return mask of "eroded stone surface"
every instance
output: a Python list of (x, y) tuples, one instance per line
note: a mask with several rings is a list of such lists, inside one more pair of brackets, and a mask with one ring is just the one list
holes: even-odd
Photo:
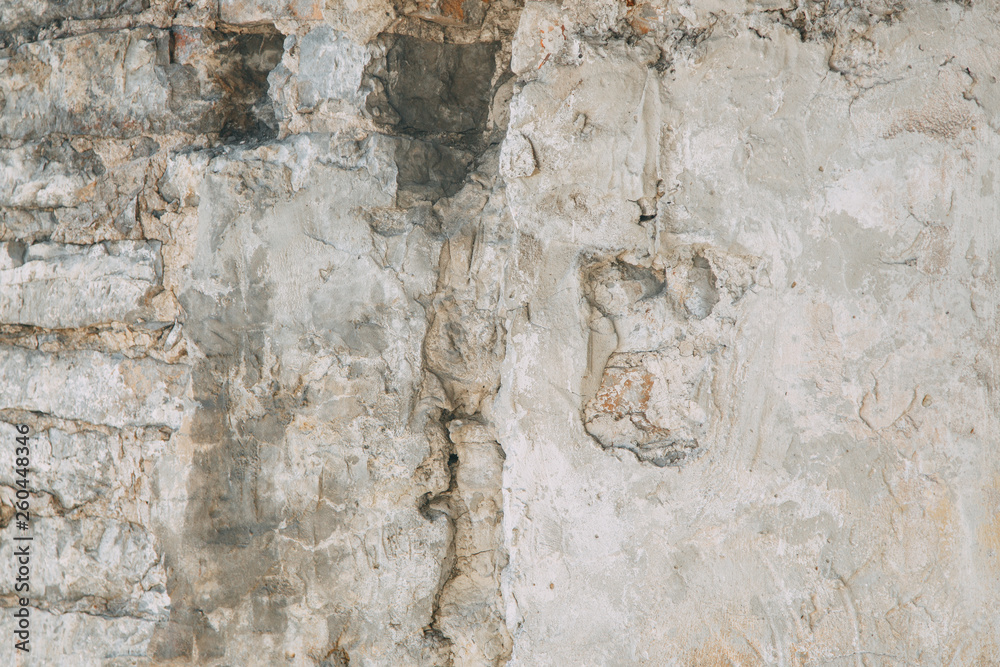
[[(997, 8), (989, 3), (609, 2), (231, 0), (183, 3), (145, 2), (0, 3), (0, 437), (13, 443), (15, 423), (31, 427), (37, 567), (31, 591), (37, 648), (22, 664), (141, 665), (655, 665), (992, 664), (999, 660), (997, 422), (997, 157), (1000, 153)], [(15, 475), (0, 470), (0, 560), (10, 562)], [(5, 578), (0, 602), (16, 604)]]
[(53, 329), (74, 328), (116, 321), (134, 322), (143, 315), (149, 316), (148, 301), (159, 284), (161, 269), (158, 243), (120, 241), (91, 246), (40, 243), (21, 247), (15, 242), (0, 243), (0, 251), (8, 255), (10, 268), (0, 269), (0, 321), (13, 324), (24, 324)]
[(178, 26), (170, 30), (141, 27), (107, 34), (91, 33), (29, 43), (2, 61), (0, 136), (17, 140), (30, 140), (52, 133), (89, 136), (130, 137), (144, 133), (187, 132), (260, 133), (259, 125), (267, 121), (256, 117), (251, 108), (266, 90), (266, 77), (280, 55), (282, 36), (273, 32), (228, 35), (200, 28)]

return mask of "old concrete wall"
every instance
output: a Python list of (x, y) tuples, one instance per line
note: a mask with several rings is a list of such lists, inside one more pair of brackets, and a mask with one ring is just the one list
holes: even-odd
[[(0, 0), (0, 440), (0, 562), (13, 562), (15, 424), (31, 426), (33, 499), (32, 653), (0, 641), (0, 663), (14, 665), (520, 665), (1000, 665), (1000, 317), (1000, 6), (995, 2), (851, 1), (340, 0)], [(12, 576), (1, 576), (0, 602), (16, 606)]]

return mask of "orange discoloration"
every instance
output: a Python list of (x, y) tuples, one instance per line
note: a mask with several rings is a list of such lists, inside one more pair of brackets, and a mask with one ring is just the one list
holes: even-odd
[(646, 21), (638, 18), (632, 18), (629, 22), (631, 26), (637, 33), (645, 35), (645, 34), (649, 33), (651, 29)]
[(323, 19), (323, 14), (320, 2), (307, 2), (305, 3), (299, 2), (292, 9), (292, 13), (296, 18), (306, 20), (319, 20)]
[[(408, 15), (445, 26), (454, 27), (465, 26), (467, 18), (464, 9), (464, 0), (418, 0), (416, 11), (407, 11)], [(484, 4), (487, 4), (482, 0), (478, 0)]]
[(463, 0), (440, 0), (439, 7), (441, 14), (459, 20), (464, 20)]
[(637, 368), (624, 369), (620, 368), (607, 368), (601, 386), (595, 398), (598, 410), (612, 415), (618, 420), (628, 414), (635, 413), (643, 413), (647, 410), (653, 386), (653, 378), (651, 374), (643, 369)]
[(177, 27), (171, 32), (170, 41), (170, 59), (171, 63), (185, 64), (189, 61), (195, 49), (201, 41), (200, 34), (191, 29), (184, 27)]

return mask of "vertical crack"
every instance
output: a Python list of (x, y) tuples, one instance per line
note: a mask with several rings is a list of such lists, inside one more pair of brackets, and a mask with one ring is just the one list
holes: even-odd
[(453, 665), (502, 665), (511, 657), (512, 641), (505, 624), (499, 588), (500, 575), (507, 563), (507, 553), (503, 545), (502, 524), (502, 476), (504, 455), (489, 426), (481, 421), (481, 415), (455, 419), (444, 413), (440, 422), (448, 449), (446, 463), (449, 475), (448, 490), (428, 500), (427, 507), (447, 515), (451, 539), (442, 567), (441, 585), (434, 600), (432, 620), (427, 632), (447, 647)]
[[(487, 245), (498, 245), (497, 229), (504, 215), (502, 185), (497, 176), (502, 130), (491, 125), (490, 105), (509, 76), (509, 43), (485, 42), (459, 44), (419, 39), (408, 35), (385, 36), (385, 58), (368, 66), (371, 94), (367, 112), (397, 140), (398, 210), (420, 211), (426, 228), (442, 241), (436, 290), (424, 301), (428, 322), (423, 352), (425, 398), (438, 407), (426, 430), (432, 452), (421, 467), (429, 490), (417, 503), (426, 520), (448, 522), (448, 543), (441, 560), (441, 575), (425, 637), (439, 664), (492, 666), (504, 664), (511, 656), (512, 642), (503, 613), (499, 576), (507, 563), (502, 530), (502, 478), (504, 455), (489, 422), (489, 407), (498, 389), (506, 337), (499, 315), (499, 280), (503, 272), (479, 259)], [(490, 256), (502, 256), (505, 248), (492, 248)]]

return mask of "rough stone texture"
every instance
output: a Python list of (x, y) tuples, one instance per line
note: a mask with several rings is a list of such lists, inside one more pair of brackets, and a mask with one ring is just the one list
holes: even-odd
[[(24, 247), (16, 242), (0, 243), (0, 256), (7, 253), (9, 268), (0, 268), (0, 317), (6, 323), (30, 325), (49, 328), (73, 328), (113, 321), (134, 322), (142, 315), (147, 296), (158, 287), (160, 270), (159, 243), (120, 241), (88, 246), (40, 243)], [(71, 304), (60, 297), (68, 293), (76, 295)]]
[[(31, 427), (34, 541), (31, 655), (0, 642), (0, 663), (30, 665), (538, 666), (543, 665), (1000, 665), (1000, 398), (1000, 240), (994, 230), (1000, 213), (1000, 7), (993, 3), (773, 0), (758, 2), (263, 0), (0, 2), (0, 446), (0, 562), (13, 563), (15, 424)], [(0, 578), (0, 606), (17, 605), (9, 564)]]
[(30, 31), (54, 22), (70, 19), (100, 19), (123, 15), (133, 15), (149, 8), (150, 0), (40, 0), (36, 2), (22, 2), (18, 0), (1, 0), (0, 5), (0, 24), (5, 32), (12, 31)]
[(274, 31), (257, 34), (226, 34), (199, 28), (178, 26), (166, 31), (144, 27), (117, 31), (111, 34), (87, 33), (25, 44), (1, 63), (3, 76), (0, 80), (0, 136), (15, 140), (33, 139), (49, 134), (113, 137), (131, 137), (143, 133), (167, 133), (172, 131), (237, 133), (253, 129), (250, 108), (266, 90), (266, 76), (279, 59), (282, 36)]

